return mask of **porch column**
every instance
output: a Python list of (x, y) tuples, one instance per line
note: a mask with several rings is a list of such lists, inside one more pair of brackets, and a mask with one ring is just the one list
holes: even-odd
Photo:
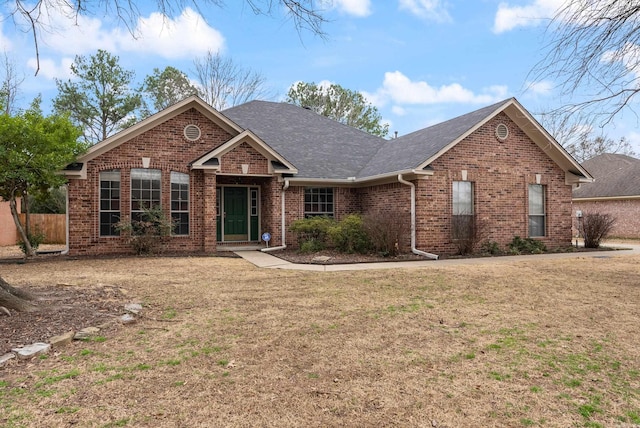
[(203, 224), (204, 228), (203, 232), (204, 236), (204, 251), (208, 253), (216, 251), (217, 234), (216, 227), (216, 177), (215, 173), (209, 172), (205, 172), (204, 177), (204, 215)]

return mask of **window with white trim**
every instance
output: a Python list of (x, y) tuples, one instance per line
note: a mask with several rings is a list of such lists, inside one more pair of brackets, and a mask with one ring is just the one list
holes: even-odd
[(529, 237), (544, 237), (546, 234), (546, 221), (545, 198), (545, 186), (538, 184), (529, 184), (528, 187), (529, 215)]
[(182, 173), (171, 171), (171, 216), (174, 226), (172, 234), (176, 235), (189, 235), (189, 175)]
[(161, 206), (161, 171), (156, 169), (131, 169), (131, 222), (140, 221), (144, 220), (145, 211)]
[(334, 215), (334, 188), (324, 188), (311, 187), (305, 188), (304, 201), (304, 217), (322, 216), (333, 217)]
[(256, 217), (254, 216), (258, 216), (258, 206), (259, 208), (258, 199), (258, 188), (254, 188), (250, 190), (250, 215)]
[(452, 217), (452, 237), (455, 239), (467, 239), (473, 236), (475, 223), (474, 218), (474, 189), (473, 182), (467, 181), (453, 181), (452, 188), (452, 204), (453, 208)]
[(99, 226), (100, 236), (119, 236), (120, 234), (115, 225), (120, 221), (120, 169), (99, 172), (100, 189)]

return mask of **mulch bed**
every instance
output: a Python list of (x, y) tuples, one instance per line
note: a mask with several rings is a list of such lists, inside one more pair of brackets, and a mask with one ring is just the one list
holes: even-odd
[[(308, 264), (338, 264), (361, 263), (388, 262), (428, 260), (422, 256), (416, 255), (411, 253), (394, 256), (384, 256), (377, 254), (371, 254), (343, 253), (331, 250), (327, 250), (311, 253), (301, 253), (296, 250), (290, 249), (269, 252), (274, 256), (293, 263)], [(330, 259), (320, 261), (319, 259), (328, 258)]]
[(71, 331), (76, 331), (88, 327), (97, 327), (114, 320), (121, 313), (127, 298), (117, 286), (100, 286), (88, 288), (81, 288), (64, 285), (49, 285), (51, 286), (24, 287), (39, 298), (35, 303), (38, 311), (30, 312), (18, 312), (10, 309), (11, 316), (0, 315), (0, 356), (10, 351), (14, 348), (32, 344), (36, 342), (48, 342), (51, 337)]

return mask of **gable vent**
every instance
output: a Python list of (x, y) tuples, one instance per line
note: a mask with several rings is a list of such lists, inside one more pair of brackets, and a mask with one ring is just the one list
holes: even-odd
[(501, 140), (505, 140), (508, 137), (509, 131), (508, 127), (505, 124), (501, 123), (497, 125), (496, 130), (496, 137)]
[(200, 128), (197, 126), (192, 124), (188, 124), (184, 129), (184, 135), (187, 140), (192, 141), (198, 140), (200, 138), (201, 134)]

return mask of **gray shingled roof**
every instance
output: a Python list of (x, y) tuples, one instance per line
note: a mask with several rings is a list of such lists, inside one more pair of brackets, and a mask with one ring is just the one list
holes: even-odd
[(306, 109), (291, 104), (260, 101), (253, 101), (220, 112), (243, 128), (253, 132), (299, 170), (298, 177), (311, 178), (330, 178), (345, 179), (351, 177), (360, 178), (414, 169), (481, 122), (511, 99), (508, 99), (430, 127), (390, 140), (377, 137), (342, 124)]
[(583, 184), (578, 188), (573, 190), (573, 198), (580, 198), (610, 197), (631, 196), (640, 196), (640, 160), (629, 156), (617, 154), (602, 154), (584, 162), (582, 166), (588, 170), (595, 179), (592, 183)]
[(389, 141), (382, 147), (360, 173), (360, 176), (370, 176), (378, 174), (411, 169), (415, 168), (447, 146), (455, 141), (466, 132), (484, 120), (497, 109), (510, 100), (503, 101), (429, 127), (411, 133)]
[(306, 109), (291, 104), (261, 101), (253, 101), (220, 112), (243, 128), (251, 131), (298, 169), (298, 176), (306, 178), (328, 178), (345, 179), (356, 176), (358, 171), (362, 169), (378, 149), (386, 140), (347, 126)]

